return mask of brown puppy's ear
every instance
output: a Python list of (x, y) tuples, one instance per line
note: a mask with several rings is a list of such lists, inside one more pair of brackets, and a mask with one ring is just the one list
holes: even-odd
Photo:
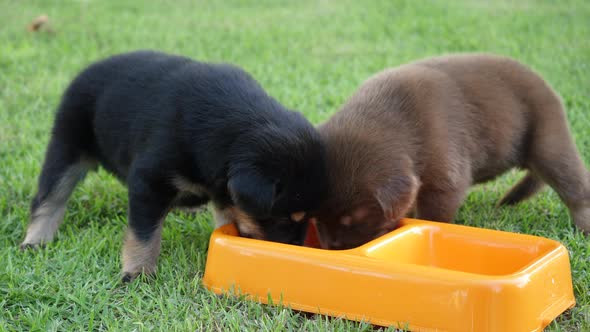
[(415, 175), (410, 174), (408, 175), (399, 175), (394, 177), (382, 184), (375, 192), (375, 197), (379, 203), (383, 211), (386, 218), (392, 221), (397, 221), (404, 217), (411, 209), (415, 201), (419, 186), (419, 180)]

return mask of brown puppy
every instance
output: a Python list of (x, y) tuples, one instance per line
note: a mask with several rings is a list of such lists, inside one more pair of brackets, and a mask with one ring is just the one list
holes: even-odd
[(342, 249), (360, 245), (395, 228), (398, 220), (413, 210), (418, 218), (451, 222), (470, 185), (489, 180), (514, 167), (528, 169), (528, 174), (501, 200), (500, 204), (514, 204), (534, 194), (546, 183), (554, 189), (567, 206), (577, 226), (585, 232), (590, 232), (590, 175), (579, 155), (570, 134), (560, 99), (542, 78), (523, 65), (504, 57), (488, 55), (466, 54), (431, 58), (384, 71), (370, 78), (333, 117), (319, 127), (327, 147), (330, 190), (330, 198), (317, 213), (318, 230), (323, 247)]

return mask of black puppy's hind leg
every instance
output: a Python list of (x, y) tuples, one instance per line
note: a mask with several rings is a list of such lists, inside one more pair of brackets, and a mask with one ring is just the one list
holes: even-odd
[(30, 221), (27, 228), (26, 236), (21, 245), (21, 249), (37, 247), (52, 240), (59, 226), (63, 220), (67, 201), (78, 182), (82, 180), (89, 169), (96, 167), (96, 163), (84, 155), (81, 148), (75, 140), (64, 139), (59, 133), (53, 135), (48, 147), (38, 184), (38, 191), (32, 201), (30, 215)]
[(147, 167), (143, 164), (141, 168), (135, 167), (131, 172), (128, 178), (129, 196), (129, 209), (128, 226), (122, 251), (123, 277), (124, 282), (130, 282), (141, 273), (148, 275), (155, 273), (157, 261), (160, 253), (161, 237), (163, 222), (169, 210), (173, 205), (176, 192), (152, 172), (157, 172), (158, 168)]

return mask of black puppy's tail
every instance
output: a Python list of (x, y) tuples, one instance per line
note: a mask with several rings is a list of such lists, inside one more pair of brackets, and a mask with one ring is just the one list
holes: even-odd
[(545, 183), (541, 180), (529, 172), (526, 176), (522, 179), (507, 193), (504, 196), (498, 203), (497, 206), (510, 205), (514, 205), (532, 196), (542, 189)]

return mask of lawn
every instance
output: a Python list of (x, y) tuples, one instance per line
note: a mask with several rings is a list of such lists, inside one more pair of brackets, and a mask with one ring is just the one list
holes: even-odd
[[(31, 1), (0, 0), (0, 331), (130, 330), (303, 331), (371, 331), (370, 325), (293, 312), (285, 308), (264, 306), (243, 300), (213, 296), (200, 283), (205, 264), (208, 238), (212, 230), (209, 212), (194, 215), (175, 212), (167, 217), (158, 276), (123, 286), (119, 281), (120, 250), (126, 219), (126, 189), (103, 170), (90, 175), (76, 191), (69, 204), (65, 220), (54, 243), (36, 253), (18, 251), (28, 219), (28, 203), (34, 193), (54, 111), (64, 88), (77, 72), (92, 61), (114, 53), (141, 48), (152, 48), (181, 54), (208, 61), (236, 63), (252, 73), (270, 93), (285, 105), (302, 111), (315, 124), (327, 119), (368, 76), (385, 68), (427, 56), (461, 51), (487, 51), (515, 57), (540, 72), (563, 97), (575, 139), (587, 165), (590, 161), (590, 4), (589, 0), (568, 1), (352, 1), (132, 1), (128, 0), (80, 1), (43, 0)], [(549, 188), (531, 200), (512, 208), (494, 208), (494, 203), (522, 174), (514, 171), (491, 183), (474, 188), (459, 213), (457, 223), (537, 235), (559, 240), (569, 249), (577, 305), (550, 325), (547, 331), (590, 331), (590, 240), (574, 229), (566, 208)], [(39, 14), (48, 14), (55, 33), (28, 33), (25, 26)]]

